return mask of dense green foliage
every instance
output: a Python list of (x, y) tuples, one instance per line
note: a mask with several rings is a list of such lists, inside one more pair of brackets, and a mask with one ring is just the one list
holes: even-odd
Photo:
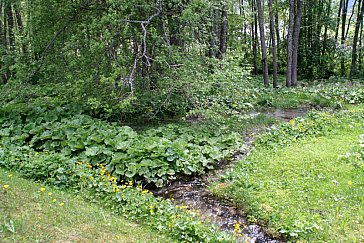
[[(172, 237), (189, 242), (203, 241), (208, 242), (212, 241), (223, 242), (232, 241), (231, 237), (218, 231), (213, 227), (201, 223), (197, 218), (197, 213), (185, 211), (177, 208), (169, 201), (153, 197), (148, 190), (144, 190), (142, 186), (149, 183), (159, 186), (178, 175), (199, 174), (214, 166), (214, 162), (230, 156), (242, 146), (238, 134), (190, 125), (169, 125), (138, 132), (129, 127), (112, 124), (88, 116), (81, 103), (64, 99), (62, 92), (36, 86), (24, 93), (15, 93), (16, 87), (9, 86), (3, 97), (0, 115), (1, 126), (0, 133), (0, 166), (17, 171), (24, 177), (42, 181), (63, 188), (67, 188), (98, 201), (130, 218), (140, 220), (161, 231), (168, 232)], [(138, 183), (138, 187), (133, 186)]]
[[(10, 150), (2, 155), (4, 161), (19, 161), (24, 156), (24, 152), (29, 151), (28, 158), (37, 153), (54, 153), (71, 158), (76, 161), (88, 161), (93, 166), (101, 163), (108, 166), (108, 170), (112, 172), (117, 176), (119, 181), (123, 179), (136, 180), (145, 183), (152, 183), (160, 186), (177, 174), (184, 174), (201, 173), (206, 169), (213, 169), (213, 163), (230, 156), (241, 147), (238, 134), (232, 133), (228, 134), (221, 131), (200, 127), (170, 125), (137, 133), (131, 128), (126, 126), (120, 127), (115, 124), (109, 124), (86, 115), (75, 113), (75, 105), (64, 103), (57, 99), (44, 97), (24, 102), (10, 102), (2, 107), (0, 118), (2, 124), (1, 135), (1, 143)], [(18, 166), (25, 166), (20, 162)]]

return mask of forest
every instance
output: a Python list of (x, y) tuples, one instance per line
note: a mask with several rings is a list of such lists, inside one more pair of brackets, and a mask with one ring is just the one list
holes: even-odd
[(49, 0), (0, 0), (0, 238), (8, 242), (56, 242), (60, 241), (99, 242), (359, 242), (364, 241), (364, 65), (363, 24), (364, 0)]

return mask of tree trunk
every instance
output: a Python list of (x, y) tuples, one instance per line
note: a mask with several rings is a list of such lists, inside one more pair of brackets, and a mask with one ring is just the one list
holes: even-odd
[(275, 30), (276, 36), (277, 56), (279, 59), (280, 47), (280, 40), (279, 23), (279, 15), (277, 10), (276, 9), (275, 16)]
[(324, 36), (322, 48), (322, 55), (323, 59), (326, 53), (327, 44), (328, 34), (328, 29), (329, 25), (328, 21), (330, 20), (331, 8), (331, 2), (333, 0), (329, 0), (329, 2), (327, 4), (327, 11), (325, 21)]
[[(23, 37), (23, 22), (21, 13), (20, 8), (20, 4), (16, 4), (14, 5), (14, 9), (16, 20), (16, 24), (19, 36)], [(19, 49), (22, 53), (26, 53), (27, 51), (26, 49), (26, 45), (23, 39), (24, 38), (20, 38), (20, 42)]]
[(223, 58), (223, 54), (226, 53), (227, 49), (227, 43), (228, 25), (228, 6), (226, 2), (225, 2), (222, 7), (221, 14), (222, 19), (220, 31), (220, 36), (219, 49), (217, 54), (217, 58), (221, 60)]
[(14, 50), (15, 46), (14, 26), (14, 20), (13, 16), (12, 7), (10, 3), (7, 3), (5, 7), (5, 11), (7, 16), (7, 21), (9, 41), (8, 40), (9, 46), (9, 48), (11, 51)]
[[(5, 25), (3, 25), (3, 13), (2, 11), (3, 7), (3, 3), (4, 2), (0, 1), (0, 54), (2, 57), (5, 56), (5, 47), (4, 34), (3, 34), (5, 29)], [(0, 73), (1, 77), (0, 84), (6, 83), (6, 78), (5, 73), (1, 72)], [(0, 60), (0, 70), (1, 71), (3, 67), (3, 63), (1, 59)]]
[[(344, 0), (343, 3), (344, 4), (342, 8), (342, 25), (341, 42), (341, 48), (344, 48), (345, 42), (345, 37), (346, 21), (348, 6), (348, 1), (350, 0)], [(342, 52), (341, 54), (341, 72), (341, 76), (344, 76), (345, 74), (345, 58)]]
[(270, 24), (270, 32), (272, 44), (273, 65), (273, 88), (275, 88), (278, 86), (277, 81), (277, 50), (275, 38), (275, 22), (273, 10), (273, 0), (269, 0), (269, 6)]
[(209, 44), (208, 51), (208, 56), (211, 58), (215, 57), (216, 53), (215, 52), (216, 48), (215, 47), (215, 29), (216, 27), (213, 20), (215, 18), (215, 14), (213, 8), (211, 8), (210, 13), (211, 23), (212, 21), (210, 28), (209, 38), (208, 40)]
[[(345, 39), (347, 39), (348, 34), (350, 27), (353, 15), (354, 15), (356, 3), (357, 3), (357, 0), (355, 0), (353, 5), (351, 14), (349, 18), (346, 31), (345, 35)], [(359, 4), (360, 4), (360, 0), (359, 0)]]
[(292, 68), (293, 48), (293, 36), (294, 18), (295, 0), (290, 0), (289, 3), (290, 4), (289, 9), (289, 26), (287, 36), (287, 62), (286, 81), (286, 86), (289, 87), (292, 85)]
[(335, 33), (335, 44), (337, 43), (338, 37), (339, 29), (341, 18), (340, 18), (343, 5), (344, 1), (345, 0), (340, 0), (339, 8), (337, 16), (337, 19)]
[[(363, 23), (361, 23), (360, 33), (359, 44), (360, 51), (359, 52), (359, 70), (363, 70), (363, 57), (362, 53), (364, 48), (363, 45), (362, 41), (363, 33)], [(364, 6), (364, 3), (363, 4)], [(363, 6), (362, 7), (363, 9)]]
[(353, 77), (356, 75), (357, 69), (356, 65), (357, 57), (357, 46), (358, 38), (360, 30), (360, 27), (362, 23), (363, 17), (363, 12), (364, 7), (363, 6), (364, 0), (361, 1), (359, 0), (358, 7), (358, 11), (356, 23), (355, 28), (355, 32), (354, 34), (352, 55), (351, 66), (350, 76)]
[(3, 55), (4, 47), (5, 49), (4, 43), (5, 45), (4, 36), (5, 24), (3, 24), (3, 3), (4, 2), (0, 1), (0, 51), (1, 55)]
[(263, 77), (265, 86), (267, 86), (269, 85), (268, 66), (267, 53), (265, 39), (264, 20), (263, 12), (262, 8), (262, 4), (261, 0), (256, 0), (257, 7), (258, 13), (258, 18), (260, 34), (261, 47), (262, 55), (262, 59)]
[(254, 13), (254, 20), (253, 18), (251, 29), (252, 27), (252, 42), (253, 60), (253, 74), (256, 75), (258, 74), (257, 57), (257, 17), (255, 5), (255, 1), (253, 0), (251, 0), (252, 13)]
[(314, 50), (315, 56), (315, 65), (322, 66), (323, 61), (321, 58), (321, 35), (323, 24), (323, 23), (325, 16), (324, 12), (325, 12), (324, 4), (324, 0), (319, 0), (317, 12), (317, 16), (316, 21), (317, 22), (315, 34), (315, 42), (314, 46), (315, 46)]
[(291, 83), (292, 81), (292, 86), (297, 86), (297, 70), (298, 54), (299, 44), (300, 24), (301, 26), (302, 9), (303, 5), (302, 0), (297, 0), (297, 10), (295, 18), (295, 24), (294, 29), (293, 40), (292, 67), (292, 76)]

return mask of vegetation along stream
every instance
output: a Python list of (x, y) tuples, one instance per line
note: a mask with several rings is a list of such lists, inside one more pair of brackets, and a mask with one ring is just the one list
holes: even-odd
[[(280, 239), (274, 239), (259, 225), (249, 223), (246, 217), (240, 208), (235, 207), (230, 203), (228, 199), (223, 199), (215, 197), (208, 189), (210, 183), (217, 181), (218, 177), (234, 165), (236, 161), (241, 160), (248, 151), (254, 138), (251, 134), (244, 138), (246, 149), (238, 153), (230, 160), (224, 160), (219, 162), (215, 170), (211, 171), (203, 176), (186, 179), (177, 180), (172, 182), (166, 187), (154, 191), (154, 194), (166, 198), (172, 199), (178, 207), (186, 210), (190, 210), (198, 212), (203, 220), (210, 222), (231, 233), (237, 235), (240, 242), (265, 242), (270, 243), (283, 241)], [(304, 116), (308, 111), (310, 107), (299, 107), (301, 108), (279, 109), (266, 109), (260, 112), (256, 111), (250, 113), (256, 115), (262, 113), (283, 121), (288, 121), (296, 117)]]

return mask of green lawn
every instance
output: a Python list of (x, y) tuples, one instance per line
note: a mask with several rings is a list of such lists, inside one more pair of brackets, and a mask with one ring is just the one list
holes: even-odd
[(110, 211), (100, 208), (96, 204), (92, 204), (75, 195), (48, 187), (43, 185), (19, 178), (14, 172), (8, 172), (0, 169), (0, 242), (172, 242), (172, 240), (141, 225), (126, 220), (119, 215), (113, 215)]
[(304, 139), (287, 146), (274, 149), (268, 149), (264, 146), (258, 147), (245, 159), (239, 162), (232, 172), (220, 183), (215, 185), (212, 189), (219, 196), (228, 195), (238, 205), (244, 208), (252, 220), (257, 220), (265, 223), (271, 232), (279, 232), (292, 240), (315, 242), (364, 242), (364, 170), (349, 163), (341, 157), (352, 150), (353, 146), (358, 143), (358, 136), (364, 133), (363, 127), (361, 121), (336, 128), (335, 135), (330, 135), (323, 137), (313, 137)]

